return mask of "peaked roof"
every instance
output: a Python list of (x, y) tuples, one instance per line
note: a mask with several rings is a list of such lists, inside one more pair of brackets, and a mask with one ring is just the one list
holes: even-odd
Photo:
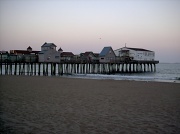
[(30, 46), (26, 49), (32, 49)]
[(61, 55), (63, 57), (70, 56), (70, 57), (75, 55), (71, 52), (62, 52)]
[(154, 52), (146, 49), (139, 48), (135, 48), (123, 47), (125, 48), (137, 51), (145, 51)]
[(54, 43), (49, 43), (45, 42), (41, 47), (48, 47), (52, 46), (57, 47)]
[(110, 47), (104, 47), (100, 54), (98, 55), (100, 56), (104, 56), (111, 50), (113, 49)]
[(63, 51), (61, 48), (61, 46), (58, 51)]
[(88, 51), (83, 54), (86, 56), (90, 55), (88, 54), (93, 54), (93, 52)]
[(85, 53), (81, 53), (81, 56), (86, 57), (88, 57), (91, 53), (94, 57), (98, 57), (99, 54), (94, 53), (91, 51), (86, 51)]

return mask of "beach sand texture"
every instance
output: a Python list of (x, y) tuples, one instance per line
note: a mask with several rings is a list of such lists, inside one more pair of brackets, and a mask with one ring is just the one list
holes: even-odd
[(176, 83), (145, 82), (129, 81), (101, 80), (55, 77), (21, 76), (0, 76), (0, 133), (35, 134), (104, 134), (119, 134), (134, 133), (143, 134), (160, 133), (167, 134), (171, 133), (180, 134), (180, 84)]

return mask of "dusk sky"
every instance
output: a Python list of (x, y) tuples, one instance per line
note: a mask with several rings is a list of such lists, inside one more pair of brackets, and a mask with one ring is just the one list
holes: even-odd
[(128, 47), (134, 47), (148, 49), (154, 51), (156, 55), (155, 59), (161, 62), (167, 62), (171, 63), (180, 62), (180, 0), (95, 0), (22, 0), (0, 0), (0, 50), (10, 51), (9, 50), (25, 49), (29, 46), (31, 46), (33, 50), (40, 50), (44, 42), (53, 43), (57, 45), (57, 49), (61, 48), (65, 51), (70, 51), (76, 54), (87, 51), (92, 51), (98, 53), (106, 46), (110, 46), (115, 50), (125, 46), (125, 42)]

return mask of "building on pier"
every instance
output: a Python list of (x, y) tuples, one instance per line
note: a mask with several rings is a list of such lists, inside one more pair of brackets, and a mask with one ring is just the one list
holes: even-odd
[(9, 55), (8, 51), (0, 51), (0, 62), (4, 62), (8, 61), (8, 57)]
[(30, 46), (26, 49), (28, 50), (10, 50), (10, 54), (21, 55), (34, 55), (39, 53), (41, 51), (33, 51), (31, 47)]
[(102, 63), (108, 63), (115, 62), (116, 56), (112, 48), (113, 47), (104, 47), (100, 54), (99, 55), (99, 62)]
[(74, 54), (71, 52), (62, 52), (61, 55), (61, 61), (72, 61), (74, 58)]
[(63, 52), (63, 51), (60, 47), (58, 51), (59, 53), (60, 51), (60, 58), (61, 56), (60, 60), (63, 62), (68, 62), (73, 60), (74, 58), (74, 54), (71, 52)]
[(22, 62), (37, 62), (38, 60), (38, 53), (41, 51), (37, 51), (31, 50), (33, 49), (29, 46), (26, 50), (10, 50), (9, 61), (15, 62), (13, 61)]
[(134, 48), (125, 47), (115, 50), (114, 51), (117, 57), (121, 59), (119, 60), (128, 60), (143, 61), (154, 61), (155, 59), (155, 52), (153, 51), (140, 48)]
[(90, 51), (86, 51), (88, 52), (82, 53), (80, 55), (81, 61), (87, 63), (95, 63), (99, 62), (99, 54), (96, 54)]
[(38, 55), (39, 59), (39, 62), (50, 62), (59, 63), (60, 61), (60, 51), (56, 51), (56, 47), (58, 47), (53, 43), (46, 43), (46, 42), (41, 46), (41, 50)]
[(0, 51), (0, 54), (8, 54), (8, 51)]

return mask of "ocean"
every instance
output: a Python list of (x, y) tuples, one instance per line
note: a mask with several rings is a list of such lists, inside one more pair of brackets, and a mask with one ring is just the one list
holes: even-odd
[[(76, 78), (93, 79), (104, 79), (121, 80), (127, 80), (144, 81), (156, 81), (167, 82), (171, 82), (180, 83), (180, 63), (173, 64), (171, 63), (160, 63), (156, 65), (156, 72), (152, 72), (134, 73), (128, 73), (110, 74), (112, 75), (106, 74), (72, 74), (60, 76), (56, 73), (56, 77), (67, 77)], [(2, 74), (4, 75), (5, 73), (5, 67), (3, 66)], [(48, 71), (50, 75), (50, 65)], [(41, 75), (43, 71), (41, 69)], [(27, 75), (27, 72), (24, 74)], [(17, 70), (19, 70), (18, 67)], [(37, 70), (39, 69), (37, 68), (36, 68)], [(56, 72), (58, 72), (57, 69)], [(19, 74), (18, 71), (17, 74)], [(14, 66), (13, 69), (14, 71)]]
[(127, 80), (144, 81), (152, 81), (169, 82), (173, 82), (180, 83), (180, 63), (160, 63), (156, 65), (156, 72), (136, 73), (125, 73), (109, 75), (99, 74), (76, 74), (69, 76), (64, 76), (67, 77), (83, 78), (96, 79), (104, 79), (121, 80)]

